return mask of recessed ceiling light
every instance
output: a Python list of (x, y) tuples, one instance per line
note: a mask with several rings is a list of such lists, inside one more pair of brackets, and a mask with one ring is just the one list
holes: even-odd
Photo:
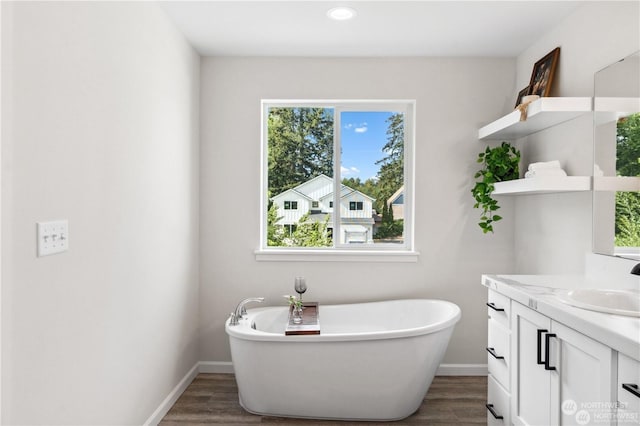
[(328, 17), (334, 20), (342, 21), (349, 20), (355, 17), (357, 13), (354, 9), (347, 7), (337, 7), (330, 9), (327, 13)]

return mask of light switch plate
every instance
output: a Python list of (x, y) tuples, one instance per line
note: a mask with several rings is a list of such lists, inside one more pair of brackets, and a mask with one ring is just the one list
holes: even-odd
[(40, 222), (37, 223), (37, 239), (38, 257), (45, 256), (67, 251), (69, 246), (68, 220), (58, 220), (58, 221)]

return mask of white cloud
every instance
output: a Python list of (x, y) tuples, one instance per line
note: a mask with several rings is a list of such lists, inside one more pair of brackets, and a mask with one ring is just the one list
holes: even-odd
[(352, 130), (356, 132), (357, 133), (363, 133), (367, 132), (368, 128), (368, 122), (364, 122), (359, 124), (355, 123), (348, 123), (344, 125), (344, 129), (348, 130)]
[(356, 167), (353, 166), (348, 168), (343, 166), (341, 166), (341, 175), (344, 176), (352, 175), (356, 175), (360, 173), (360, 170)]

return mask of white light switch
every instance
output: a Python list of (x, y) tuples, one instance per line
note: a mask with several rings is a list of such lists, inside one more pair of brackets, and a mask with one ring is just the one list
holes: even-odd
[(39, 222), (37, 225), (38, 257), (54, 254), (67, 251), (69, 246), (68, 220), (60, 220), (59, 221)]

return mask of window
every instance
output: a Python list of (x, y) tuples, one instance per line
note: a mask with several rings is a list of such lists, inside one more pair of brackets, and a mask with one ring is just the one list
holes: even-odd
[[(262, 151), (263, 161), (261, 249), (288, 250), (295, 248), (331, 250), (340, 249), (413, 251), (413, 142), (414, 101), (263, 101)], [(292, 196), (301, 200), (299, 210), (297, 201), (291, 201)], [(399, 199), (401, 208), (396, 208)]]

